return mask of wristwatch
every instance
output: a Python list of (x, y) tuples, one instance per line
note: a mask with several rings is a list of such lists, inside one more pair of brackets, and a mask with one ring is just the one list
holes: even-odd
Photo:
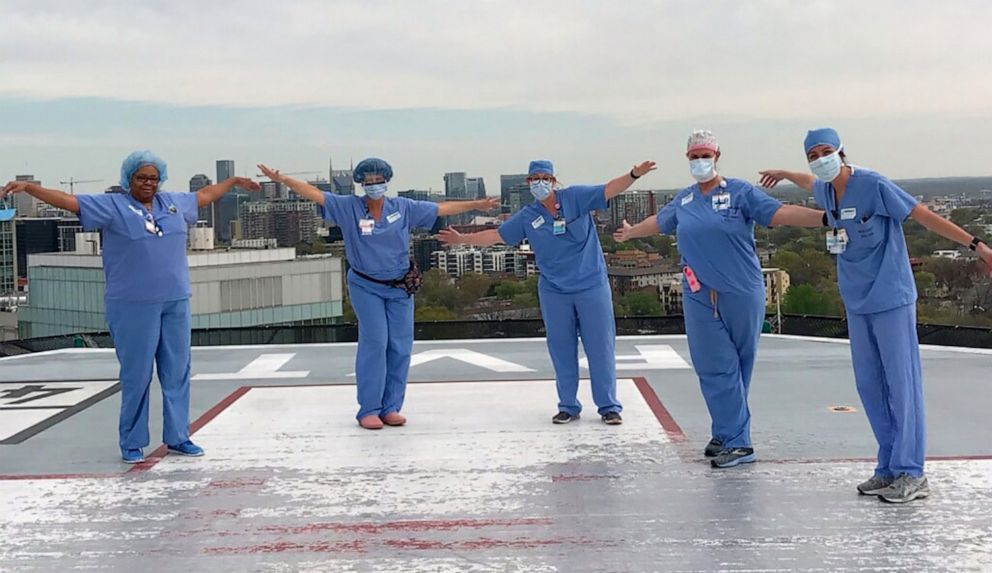
[(635, 180), (639, 178), (640, 176), (634, 174), (634, 172), (633, 168), (632, 168), (629, 174), (631, 178)]
[(971, 251), (976, 251), (979, 244), (985, 244), (985, 241), (984, 241), (976, 236), (972, 240), (968, 247)]

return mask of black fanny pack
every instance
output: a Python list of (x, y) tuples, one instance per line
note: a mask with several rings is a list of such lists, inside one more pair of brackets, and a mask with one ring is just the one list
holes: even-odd
[(388, 286), (402, 289), (410, 296), (416, 294), (422, 286), (422, 273), (414, 261), (411, 260), (407, 273), (399, 279), (391, 280), (382, 280), (371, 277), (353, 268), (352, 271), (360, 277), (371, 282)]

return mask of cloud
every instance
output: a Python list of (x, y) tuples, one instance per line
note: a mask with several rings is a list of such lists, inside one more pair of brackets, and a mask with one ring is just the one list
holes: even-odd
[(983, 55), (992, 53), (992, 37), (985, 28), (992, 19), (992, 3), (977, 1), (924, 2), (917, 0), (699, 2), (628, 0), (622, 2), (579, 2), (572, 0), (417, 1), (159, 2), (110, 1), (42, 2), (8, 1), (0, 25), (0, 95), (33, 98), (93, 97), (183, 105), (266, 106), (319, 106), (360, 109), (513, 109), (602, 115), (629, 125), (691, 118), (833, 118), (991, 115), (992, 80)]

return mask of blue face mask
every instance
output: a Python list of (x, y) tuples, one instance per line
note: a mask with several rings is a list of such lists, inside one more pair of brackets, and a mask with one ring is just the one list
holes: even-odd
[(715, 166), (715, 160), (712, 158), (701, 158), (697, 159), (693, 159), (689, 161), (690, 172), (693, 178), (699, 182), (703, 183), (711, 180), (716, 177)]
[(548, 180), (535, 180), (530, 182), (530, 192), (537, 200), (542, 201), (546, 199), (551, 195), (552, 189), (552, 183)]
[(377, 184), (364, 184), (363, 187), (365, 194), (371, 199), (377, 199), (381, 198), (386, 194), (387, 188), (387, 183), (379, 183)]
[(813, 174), (820, 180), (824, 182), (829, 182), (834, 180), (839, 174), (842, 166), (842, 162), (838, 150), (828, 155), (819, 158), (809, 163), (810, 168)]

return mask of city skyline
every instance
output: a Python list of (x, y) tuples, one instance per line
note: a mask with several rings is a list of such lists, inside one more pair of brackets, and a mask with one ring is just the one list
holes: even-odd
[(801, 145), (805, 130), (829, 124), (839, 130), (852, 160), (894, 178), (988, 176), (984, 134), (992, 130), (992, 79), (978, 54), (992, 51), (984, 26), (992, 17), (992, 5), (972, 0), (931, 3), (895, 0), (794, 3), (779, 0), (701, 4), (643, 0), (614, 5), (553, 0), (481, 2), (454, 8), (445, 2), (289, 2), (263, 7), (230, 1), (211, 2), (192, 11), (177, 4), (130, 4), (120, 0), (35, 2), (12, 0), (0, 24), (0, 72), (6, 80), (0, 88), (0, 180), (31, 173), (49, 186), (71, 179), (104, 181), (77, 186), (77, 192), (94, 193), (116, 182), (120, 160), (136, 148), (151, 148), (169, 163), (172, 191), (200, 172), (213, 178), (216, 159), (234, 160), (238, 175), (254, 175), (254, 163), (263, 162), (286, 171), (326, 171), (329, 156), (341, 167), (367, 156), (383, 157), (394, 165), (393, 189), (444, 189), (443, 173), (466, 172), (493, 182), (502, 174), (521, 173), (532, 158), (552, 158), (565, 183), (602, 183), (646, 159), (657, 161), (660, 167), (634, 188), (672, 189), (691, 184), (683, 154), (686, 136), (693, 128), (712, 128), (723, 146), (722, 173), (754, 181), (759, 168), (805, 168)]

